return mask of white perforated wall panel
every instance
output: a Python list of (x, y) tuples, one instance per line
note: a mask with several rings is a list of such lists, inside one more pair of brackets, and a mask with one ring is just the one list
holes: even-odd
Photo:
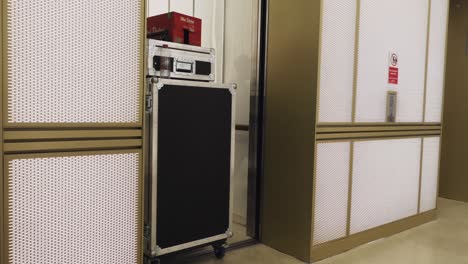
[(348, 189), (349, 188), (350, 142), (342, 142), (338, 143), (321, 143), (317, 145), (317, 161), (315, 188), (315, 202), (313, 244), (316, 245), (341, 238), (346, 236), (347, 228)]
[(429, 43), (428, 66), (427, 81), (425, 122), (441, 122), (442, 112), (442, 103), (444, 83), (446, 49), (447, 27), (449, 0), (432, 0)]
[(9, 195), (8, 202), (9, 224), (8, 228), (9, 250), (9, 263), (14, 264), (34, 263), (39, 264), (61, 263), (68, 264), (114, 264), (118, 263), (137, 264), (139, 242), (139, 153), (129, 153), (127, 154), (100, 154), (83, 156), (29, 157), (7, 159)]
[(352, 106), (353, 94), (354, 72), (356, 21), (356, 0), (323, 0), (321, 48), (320, 75), (319, 116), (319, 122), (352, 122)]
[[(428, 6), (428, 0), (361, 0), (358, 73), (356, 103), (356, 122), (386, 122), (386, 105), (387, 91), (396, 91), (398, 95), (396, 122), (422, 122), (427, 38)], [(397, 52), (399, 59), (399, 85), (388, 85), (388, 78), (389, 56), (390, 52)]]
[(436, 202), (438, 194), (438, 189), (439, 161), (440, 141), (440, 137), (431, 137), (424, 139), (423, 160), (422, 170), (421, 189), (421, 194), (420, 211), (423, 212), (431, 210), (436, 208)]
[(142, 2), (123, 0), (69, 0), (65, 1), (53, 0), (34, 1), (30, 0), (16, 1), (8, 0), (6, 5), (7, 9), (7, 27), (8, 41), (7, 45), (8, 65), (8, 124), (35, 123), (43, 124), (54, 123), (136, 123), (140, 121), (140, 86), (143, 73), (141, 69), (142, 31)]
[(361, 142), (356, 142), (354, 148), (353, 176), (352, 189), (351, 220), (351, 234), (353, 234), (386, 224), (404, 218), (417, 214), (418, 206), (419, 176), (421, 145), (421, 138), (413, 139), (381, 140)]

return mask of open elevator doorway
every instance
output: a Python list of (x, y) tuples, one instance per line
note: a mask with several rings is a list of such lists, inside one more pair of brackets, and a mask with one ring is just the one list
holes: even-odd
[[(147, 17), (173, 12), (177, 12), (202, 19), (202, 47), (215, 49), (216, 58), (215, 67), (215, 82), (222, 83), (233, 83), (237, 85), (236, 107), (235, 156), (233, 182), (234, 187), (233, 202), (233, 224), (232, 229), (234, 236), (228, 240), (229, 247), (235, 247), (255, 244), (259, 237), (259, 198), (262, 142), (261, 138), (262, 96), (260, 69), (262, 55), (260, 51), (260, 31), (263, 14), (261, 0), (147, 0)], [(197, 250), (196, 255), (204, 253)], [(208, 248), (205, 252), (211, 252)]]

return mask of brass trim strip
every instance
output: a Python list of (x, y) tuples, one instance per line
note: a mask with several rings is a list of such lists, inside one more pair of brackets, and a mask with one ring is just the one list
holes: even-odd
[[(145, 171), (144, 164), (144, 158), (143, 145), (139, 150), (139, 185), (138, 196), (139, 194), (138, 201), (139, 202), (138, 209), (138, 233), (137, 238), (138, 236), (137, 257), (137, 263), (143, 263), (144, 255), (144, 198), (144, 191), (145, 179), (144, 175)], [(144, 12), (146, 15), (146, 8)], [(145, 19), (146, 21), (146, 16)]]
[(7, 114), (9, 113), (4, 113), (4, 120), (3, 124), (4, 128), (13, 129), (31, 129), (35, 128), (44, 129), (58, 129), (73, 128), (77, 129), (84, 128), (96, 128), (94, 129), (102, 128), (115, 129), (124, 128), (122, 129), (131, 128), (142, 128), (142, 122), (136, 123), (9, 123), (6, 121), (8, 117)]
[(312, 194), (311, 223), (311, 240), (310, 246), (312, 247), (314, 246), (315, 228), (315, 220), (316, 204), (316, 200), (317, 180), (317, 159), (318, 155), (317, 151), (318, 141), (315, 141), (314, 146), (314, 164), (312, 184)]
[(359, 55), (360, 33), (361, 11), (361, 2), (362, 1), (358, 0), (356, 2), (357, 5), (356, 10), (356, 16), (355, 37), (355, 49), (354, 68), (353, 85), (352, 106), (352, 123), (356, 123), (356, 112), (357, 102), (356, 104), (357, 96), (358, 77)]
[(354, 123), (342, 122), (332, 122), (328, 123), (318, 123), (317, 126), (320, 127), (360, 127), (365, 126), (369, 127), (374, 126), (396, 126), (400, 127), (411, 126), (440, 126), (442, 122), (429, 122), (425, 123), (421, 122), (413, 122), (399, 123), (377, 122), (358, 122)]
[(419, 174), (418, 193), (418, 201), (417, 212), (419, 213), (421, 212), (420, 207), (421, 209), (421, 197), (422, 181), (423, 165), (424, 149), (424, 145), (425, 139), (423, 138), (421, 138), (420, 157), (420, 163)]
[(436, 210), (432, 210), (424, 213), (413, 216), (378, 227), (355, 234), (349, 236), (345, 238), (319, 245), (312, 247), (312, 256), (311, 260), (312, 262), (321, 260), (347, 251), (356, 247), (381, 238), (390, 236), (432, 221), (436, 219)]
[(350, 133), (339, 133), (321, 134), (317, 134), (317, 140), (321, 141), (341, 139), (348, 139), (346, 140), (359, 139), (367, 140), (376, 138), (387, 139), (397, 137), (420, 137), (429, 135), (440, 136), (440, 130), (434, 130), (432, 131), (407, 131), (385, 132), (372, 132)]
[(426, 112), (427, 90), (428, 78), (429, 58), (430, 37), (430, 32), (432, 4), (432, 0), (428, 0), (428, 14), (427, 18), (428, 18), (427, 25), (427, 29), (426, 50), (426, 55), (425, 68), (424, 85), (423, 106), (423, 117), (422, 119), (424, 123), (426, 119)]
[(350, 151), (349, 155), (350, 159), (349, 164), (349, 169), (348, 190), (348, 197), (347, 218), (347, 227), (346, 232), (347, 236), (349, 236), (351, 231), (350, 232), (351, 226), (351, 219), (352, 199), (353, 176), (354, 156), (354, 146), (355, 142), (353, 141), (351, 142), (350, 143)]
[(329, 143), (348, 142), (362, 142), (390, 140), (405, 139), (424, 138), (438, 138), (441, 136), (437, 135), (422, 135), (420, 136), (409, 136), (389, 137), (383, 137), (367, 138), (347, 139), (339, 139), (321, 140), (317, 142), (319, 143)]
[[(314, 131), (317, 132), (317, 124), (320, 118), (320, 109), (321, 77), (321, 66), (322, 54), (323, 46), (322, 48), (323, 24), (323, 20), (324, 0), (320, 0), (319, 15), (318, 41), (317, 68), (317, 82), (316, 84), (317, 88), (315, 102), (315, 120)], [(315, 232), (315, 220), (316, 202), (317, 162), (317, 147), (318, 141), (314, 140), (313, 162), (312, 181), (312, 191), (311, 196), (312, 204), (311, 208), (310, 229), (310, 242), (309, 246), (308, 251), (311, 252), (314, 242)]]
[(8, 141), (19, 140), (34, 140), (57, 139), (73, 139), (96, 138), (121, 138), (138, 137), (142, 137), (142, 130), (138, 129), (133, 130), (67, 130), (47, 131), (43, 130), (39, 131), (5, 131), (4, 136), (4, 140), (10, 140)]
[[(139, 168), (139, 194), (138, 217), (138, 243), (137, 250), (137, 263), (143, 263), (144, 259), (144, 217), (145, 213), (144, 208), (144, 200), (145, 170), (144, 166), (145, 156), (143, 142), (145, 143), (143, 131), (145, 123), (146, 83), (146, 78), (145, 78), (147, 69), (146, 60), (146, 45), (147, 23), (147, 18), (148, 0), (141, 0), (141, 16), (140, 49), (141, 69), (140, 76), (140, 90), (139, 117), (139, 121), (138, 123), (141, 129), (137, 132), (141, 138), (139, 142), (141, 148), (139, 152), (140, 163)], [(113, 131), (110, 133), (127, 133), (131, 134), (133, 132)]]
[[(324, 0), (320, 0), (320, 4), (319, 17), (320, 15), (319, 24), (318, 48), (317, 73), (317, 86), (315, 112), (315, 122), (314, 131), (317, 132), (317, 125), (319, 121), (320, 113), (320, 109), (321, 73), (321, 68), (322, 52), (323, 48), (322, 46), (323, 26), (323, 22)], [(314, 157), (313, 163), (312, 182), (312, 193), (311, 197), (312, 201), (311, 211), (310, 232), (310, 240), (309, 251), (311, 253), (315, 235), (315, 218), (316, 204), (317, 164), (317, 149), (318, 141), (314, 139), (314, 149), (313, 153)]]
[(145, 167), (144, 163), (145, 159), (144, 145), (143, 147), (144, 137), (143, 131), (145, 124), (146, 90), (146, 78), (145, 78), (147, 69), (146, 60), (146, 45), (147, 23), (148, 0), (141, 0), (141, 37), (140, 35), (141, 43), (140, 56), (141, 60), (140, 85), (140, 96), (139, 115), (140, 117), (139, 124), (142, 130), (138, 131), (141, 137), (140, 144), (141, 148), (139, 154), (140, 159), (139, 174), (140, 172), (139, 183), (139, 202), (138, 211), (139, 223), (138, 229), (139, 233), (138, 236), (137, 257), (137, 263), (142, 263), (144, 260), (144, 217), (145, 213), (144, 208), (144, 201), (145, 195), (144, 191), (145, 179)]
[[(0, 263), (8, 264), (9, 254), (8, 250), (9, 246), (7, 231), (7, 219), (8, 214), (7, 209), (7, 189), (6, 178), (3, 172), (4, 165), (3, 144), (3, 114), (0, 114), (0, 173), (2, 173), (0, 177)], [(7, 70), (6, 53), (6, 27), (7, 23), (6, 16), (6, 1), (1, 1), (0, 6), (0, 89), (0, 110), (3, 109), (3, 92), (7, 84), (7, 75), (6, 68)]]
[[(448, 50), (448, 38), (449, 34), (450, 12), (450, 1), (447, 1), (447, 5), (446, 28), (445, 40), (444, 69), (443, 86), (442, 103), (441, 123), (444, 124), (444, 115), (445, 109), (446, 103), (445, 105), (446, 85), (447, 72)], [(440, 185), (441, 165), (443, 140), (445, 137), (444, 130), (444, 126), (442, 126), (441, 135), (440, 134), (439, 153), (439, 162), (437, 188), (437, 197), (439, 197), (440, 191)], [(438, 209), (438, 200), (436, 204), (437, 206)]]
[(376, 126), (378, 127), (373, 126), (351, 127), (321, 127), (317, 128), (317, 134), (323, 133), (356, 132), (375, 132), (398, 131), (410, 131), (433, 130), (441, 130), (441, 125), (437, 126)]
[(322, 62), (323, 42), (323, 21), (324, 1), (320, 0), (319, 20), (318, 37), (317, 61), (317, 68), (316, 93), (315, 104), (316, 102), (315, 109), (315, 125), (316, 123), (316, 126), (320, 119), (320, 96), (322, 87), (321, 86), (321, 77), (322, 65), (321, 60)]
[(2, 172), (1, 170), (2, 176), (2, 180), (4, 183), (3, 189), (4, 193), (4, 198), (3, 203), (2, 203), (5, 211), (3, 217), (3, 225), (4, 233), (1, 235), (5, 237), (3, 238), (2, 236), (3, 243), (3, 250), (5, 254), (3, 255), (4, 259), (4, 263), (9, 264), (10, 262), (10, 254), (9, 250), (10, 246), (10, 238), (8, 230), (9, 230), (9, 212), (6, 211), (9, 206), (8, 201), (9, 194), (8, 181), (8, 169), (4, 164), (6, 163), (5, 158), (6, 160), (6, 156), (2, 153)]
[(144, 239), (143, 235), (144, 229), (144, 175), (145, 171), (144, 164), (144, 154), (143, 150), (144, 134), (143, 130), (145, 125), (146, 103), (146, 75), (147, 71), (146, 48), (147, 26), (147, 17), (149, 6), (148, 0), (140, 0), (141, 6), (141, 11), (140, 16), (141, 21), (140, 44), (140, 72), (140, 91), (139, 118), (140, 134), (142, 138), (140, 141), (141, 146), (140, 157), (140, 185), (139, 224), (139, 235), (138, 237), (139, 241), (137, 251), (138, 256), (137, 263), (142, 263), (144, 260)]
[(100, 140), (78, 141), (69, 141), (47, 142), (37, 142), (15, 143), (4, 143), (4, 149), (5, 153), (26, 152), (46, 151), (50, 152), (52, 151), (77, 150), (98, 149), (140, 147), (142, 146), (142, 139), (130, 139), (128, 140)]

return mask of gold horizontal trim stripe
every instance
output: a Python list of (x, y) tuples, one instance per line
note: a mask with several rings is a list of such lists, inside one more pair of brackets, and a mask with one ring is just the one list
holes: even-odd
[(317, 127), (360, 127), (367, 126), (365, 127), (382, 126), (390, 126), (394, 127), (396, 126), (400, 127), (409, 126), (441, 126), (441, 122), (425, 122), (427, 123), (419, 122), (395, 123), (383, 122), (357, 122), (353, 123), (349, 122), (337, 122), (335, 123), (331, 122), (329, 123), (319, 123), (318, 122)]
[(315, 262), (347, 251), (356, 247), (384, 237), (387, 237), (404, 231), (418, 226), (436, 219), (436, 211), (432, 210), (424, 213), (407, 218), (391, 223), (359, 233), (351, 235), (342, 239), (330, 242), (312, 247), (312, 261)]
[(4, 156), (5, 163), (8, 163), (13, 160), (18, 159), (44, 158), (61, 157), (71, 157), (82, 156), (97, 155), (120, 154), (126, 154), (137, 153), (141, 155), (141, 150), (137, 149), (120, 149), (118, 150), (95, 150), (83, 151), (65, 152), (43, 153), (13, 154), (9, 154)]
[(142, 147), (142, 139), (128, 139), (126, 140), (99, 140), (77, 141), (68, 141), (46, 142), (36, 142), (14, 143), (4, 143), (4, 152), (8, 153), (17, 152), (49, 151), (70, 150), (102, 149), (115, 148), (123, 148)]
[(378, 132), (371, 132), (349, 133), (337, 133), (321, 134), (317, 134), (316, 139), (320, 141), (326, 140), (349, 139), (360, 139), (381, 138), (404, 137), (409, 137), (433, 135), (440, 135), (442, 131), (438, 130), (426, 130), (422, 131), (412, 131)]
[(433, 126), (368, 126), (346, 127), (317, 127), (317, 133), (327, 133), (348, 132), (374, 132), (397, 131), (410, 131), (433, 130), (441, 130), (441, 125), (435, 125)]
[(4, 140), (33, 140), (56, 139), (72, 139), (95, 138), (119, 138), (138, 137), (142, 137), (142, 131), (138, 129), (133, 130), (68, 130), (46, 131), (5, 131), (4, 136)]
[(72, 128), (70, 129), (91, 128), (95, 129), (104, 128), (116, 128), (114, 129), (123, 128), (142, 128), (142, 122), (140, 121), (133, 123), (8, 123), (7, 118), (3, 122), (3, 127), (11, 129), (21, 129), (19, 128), (30, 129), (61, 129)]

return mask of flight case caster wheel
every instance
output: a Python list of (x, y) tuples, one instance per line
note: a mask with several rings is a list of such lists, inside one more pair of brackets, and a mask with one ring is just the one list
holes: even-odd
[(226, 250), (225, 245), (213, 245), (214, 253), (217, 259), (223, 259), (225, 255)]

